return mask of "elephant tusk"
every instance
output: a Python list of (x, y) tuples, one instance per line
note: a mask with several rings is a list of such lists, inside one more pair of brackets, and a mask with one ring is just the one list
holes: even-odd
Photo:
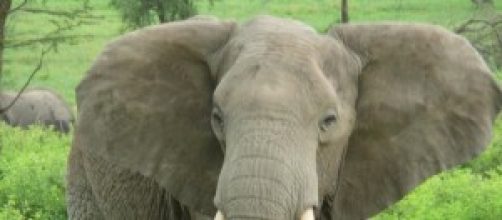
[[(313, 209), (307, 209), (302, 215), (300, 219), (301, 220), (315, 220), (315, 218), (314, 214)], [(218, 211), (215, 216), (214, 220), (224, 220), (224, 217), (221, 211)]]
[(224, 217), (221, 211), (218, 211), (215, 216), (214, 220), (224, 220)]
[(309, 209), (308, 209), (304, 212), (300, 218), (300, 220), (315, 220), (315, 218), (314, 213), (312, 208), (311, 208)]

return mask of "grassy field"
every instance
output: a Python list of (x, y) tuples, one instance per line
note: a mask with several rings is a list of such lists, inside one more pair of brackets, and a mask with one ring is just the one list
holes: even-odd
[[(58, 135), (38, 129), (27, 131), (9, 128), (0, 125), (0, 212), (0, 219), (65, 219), (64, 184), (66, 157), (71, 137)], [(434, 177), (391, 209), (379, 215), (375, 219), (502, 219), (502, 121), (496, 125), (494, 140), (489, 150), (476, 160), (456, 170)], [(74, 89), (93, 60), (107, 42), (119, 35), (122, 25), (118, 13), (109, 7), (107, 1), (99, 0), (91, 0), (95, 15), (103, 16), (93, 24), (79, 28), (71, 34), (89, 34), (94, 36), (73, 44), (60, 45), (57, 53), (51, 53), (46, 58), (42, 69), (36, 76), (32, 85), (50, 87), (61, 93), (75, 107)], [(395, 20), (425, 22), (438, 24), (451, 28), (473, 15), (477, 11), (469, 0), (355, 0), (350, 2), (351, 22), (384, 21)], [(268, 14), (299, 19), (311, 25), (321, 32), (326, 30), (330, 25), (337, 22), (339, 13), (339, 0), (216, 0), (214, 6), (210, 6), (206, 1), (201, 0), (197, 3), (200, 14), (211, 14), (223, 18), (243, 21), (257, 14)], [(1, 86), (5, 89), (19, 89), (37, 63), (41, 49), (40, 44), (31, 47), (9, 48), (5, 51), (4, 75)], [(8, 22), (8, 38), (12, 41), (29, 39), (42, 35), (53, 28), (50, 22), (50, 17), (27, 13), (19, 13), (11, 16)], [(77, 0), (48, 0), (46, 7), (68, 9), (78, 4)], [(502, 12), (502, 1), (495, 1), (497, 10)], [(14, 0), (18, 4), (23, 0)]]
[[(107, 1), (97, 0), (92, 0), (92, 5), (95, 9), (95, 15), (104, 16), (93, 25), (84, 26), (71, 33), (74, 34), (89, 34), (95, 37), (83, 40), (76, 44), (60, 46), (58, 52), (47, 56), (42, 69), (34, 80), (33, 85), (50, 86), (63, 94), (73, 105), (74, 101), (74, 88), (95, 57), (107, 42), (119, 35), (122, 26), (119, 15), (109, 7)], [(352, 22), (383, 21), (388, 21), (392, 20), (425, 22), (443, 25), (452, 28), (473, 14), (475, 9), (469, 0), (408, 0), (404, 1), (394, 0), (358, 0), (351, 2), (350, 13)], [(332, 24), (338, 21), (339, 11), (339, 1), (327, 0), (246, 0), (239, 1), (227, 0), (217, 0), (212, 8), (206, 1), (198, 0), (199, 13), (215, 15), (222, 18), (244, 21), (257, 14), (268, 14), (297, 19), (301, 20), (311, 25), (320, 31), (324, 31)], [(28, 47), (5, 50), (5, 64), (3, 82), (3, 86), (8, 89), (19, 88), (37, 64), (41, 49), (39, 45)], [(49, 22), (50, 17), (24, 13), (13, 14), (8, 23), (8, 36), (11, 41), (17, 41), (34, 38), (54, 29)], [(78, 5), (77, 0), (48, 0), (47, 7), (55, 8), (70, 8)], [(498, 1), (496, 6), (498, 10), (502, 10), (502, 2)]]

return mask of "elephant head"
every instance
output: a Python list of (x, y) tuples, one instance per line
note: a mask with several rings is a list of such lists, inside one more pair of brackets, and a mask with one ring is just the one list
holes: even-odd
[[(47, 126), (52, 126), (57, 131), (65, 133), (69, 132), (71, 126), (74, 120), (73, 113), (65, 101), (56, 93), (47, 89), (31, 89), (22, 93), (12, 106), (2, 115), (2, 119), (8, 124), (14, 126), (19, 126), (26, 129), (29, 125), (40, 124)], [(4, 108), (10, 105), (17, 95), (17, 92), (8, 91), (0, 92), (0, 107)]]
[(469, 160), (482, 151), (490, 140), (492, 124), (501, 107), (502, 93), (482, 59), (465, 39), (436, 26), (413, 24), (367, 24), (334, 26), (326, 35), (317, 33), (307, 25), (294, 21), (262, 16), (241, 25), (223, 21), (199, 19), (176, 22), (150, 27), (130, 33), (112, 42), (99, 57), (77, 89), (79, 120), (74, 142), (86, 154), (98, 155), (111, 163), (153, 179), (182, 204), (193, 210), (222, 219), (353, 219), (367, 218), (394, 203), (429, 176)]

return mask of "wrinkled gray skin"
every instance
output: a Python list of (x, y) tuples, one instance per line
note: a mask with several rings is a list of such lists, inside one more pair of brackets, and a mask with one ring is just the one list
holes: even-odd
[[(9, 108), (5, 113), (1, 115), (1, 119), (11, 126), (19, 126), (26, 129), (29, 125), (40, 124), (47, 126), (52, 126), (54, 130), (64, 133), (69, 132), (74, 121), (73, 113), (65, 101), (58, 95), (54, 92), (46, 89), (31, 89), (25, 91), (19, 98), (12, 107)], [(18, 92), (4, 91), (0, 93), (0, 107), (3, 108), (9, 105), (16, 96)]]
[(479, 55), (465, 39), (436, 26), (416, 24), (355, 24), (335, 26), (326, 35), (318, 33), (303, 23), (264, 16), (256, 18), (242, 25), (214, 20), (197, 19), (154, 26), (130, 33), (110, 43), (91, 68), (77, 89), (79, 120), (69, 160), (68, 185), (68, 211), (70, 219), (211, 219), (219, 209), (227, 219), (297, 219), (306, 209), (315, 207), (317, 219), (360, 219), (372, 216), (397, 201), (429, 176), (467, 161), (480, 153), (490, 141), (493, 122), (501, 107), (502, 95), (489, 70)]

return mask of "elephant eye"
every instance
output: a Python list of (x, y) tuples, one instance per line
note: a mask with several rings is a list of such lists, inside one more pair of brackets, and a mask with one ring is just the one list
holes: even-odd
[(330, 114), (326, 116), (320, 121), (320, 126), (319, 124), (320, 130), (324, 132), (328, 130), (329, 127), (336, 123), (337, 119), (336, 115), (334, 114)]

